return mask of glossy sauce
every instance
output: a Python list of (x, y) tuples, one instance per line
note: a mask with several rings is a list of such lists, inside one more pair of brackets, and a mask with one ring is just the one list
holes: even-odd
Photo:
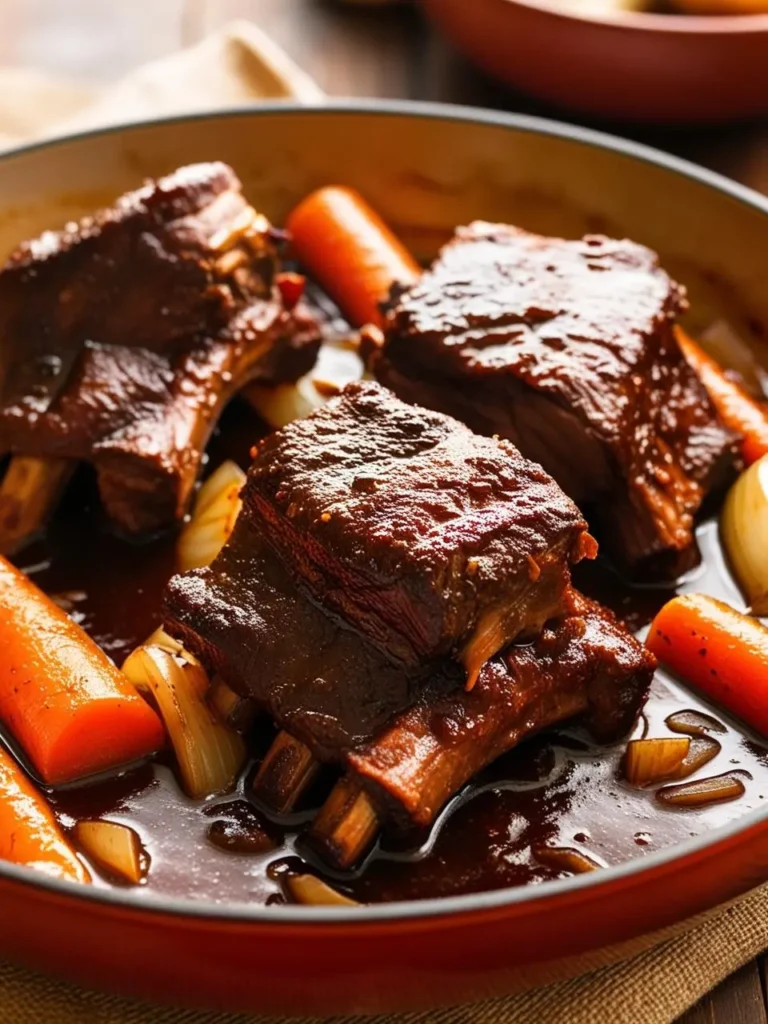
[[(564, 847), (599, 865), (615, 865), (709, 831), (761, 806), (768, 797), (768, 746), (660, 671), (636, 735), (673, 736), (664, 719), (684, 709), (707, 711), (727, 726), (718, 755), (689, 778), (694, 780), (738, 770), (747, 791), (739, 799), (702, 808), (681, 810), (662, 806), (650, 790), (635, 789), (622, 780), (620, 763), (626, 744), (597, 748), (577, 728), (565, 729), (532, 740), (501, 758), (455, 797), (428, 835), (388, 838), (353, 875), (330, 875), (302, 844), (301, 829), (328, 792), (336, 776), (330, 768), (290, 819), (271, 821), (247, 799), (254, 766), (274, 735), (271, 724), (259, 721), (251, 740), (255, 760), (244, 773), (236, 793), (195, 804), (181, 793), (170, 762), (140, 766), (119, 776), (55, 792), (50, 797), (63, 825), (70, 829), (78, 818), (107, 818), (129, 824), (139, 833), (151, 862), (144, 888), (150, 893), (210, 901), (283, 902), (282, 873), (296, 868), (325, 873), (336, 887), (364, 902), (413, 899), (538, 883), (570, 873), (548, 858), (538, 859), (533, 851), (541, 847)], [(137, 546), (110, 535), (104, 527), (91, 474), (84, 468), (70, 490), (46, 538), (27, 549), (18, 561), (41, 588), (58, 598), (118, 663), (159, 624), (162, 589), (174, 569), (174, 536)], [(627, 589), (605, 565), (580, 572), (577, 582), (586, 592), (612, 606), (635, 629), (642, 629), (671, 593), (670, 589)], [(714, 517), (698, 528), (703, 563), (682, 582), (681, 590), (704, 590), (742, 608), (745, 604), (723, 560)], [(227, 456), (246, 466), (250, 447), (265, 427), (243, 403), (231, 406), (210, 449), (211, 467)], [(96, 875), (97, 885), (111, 884)]]

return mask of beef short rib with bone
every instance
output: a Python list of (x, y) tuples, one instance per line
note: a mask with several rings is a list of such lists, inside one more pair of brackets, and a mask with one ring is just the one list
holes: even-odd
[[(531, 732), (594, 707), (594, 721), (612, 733), (627, 727), (643, 701), (652, 669), (633, 636), (570, 589), (570, 564), (596, 552), (579, 511), (540, 467), (525, 460), (509, 442), (480, 437), (447, 416), (401, 402), (376, 383), (351, 384), (324, 408), (272, 435), (260, 444), (242, 493), (243, 509), (231, 537), (212, 566), (173, 578), (166, 594), (166, 627), (237, 691), (253, 698), (314, 757), (348, 764), (356, 787), (364, 777), (376, 792), (395, 794), (397, 770), (391, 757), (392, 735), (402, 737), (448, 707), (466, 721), (478, 706), (474, 732), (482, 749), (470, 758), (447, 742), (441, 777), (419, 807), (444, 800), (468, 775), (481, 765)], [(593, 635), (602, 624), (621, 641), (596, 648)], [(411, 796), (396, 799), (415, 820), (426, 820)], [(559, 678), (555, 662), (573, 652), (573, 671)], [(519, 674), (492, 660), (504, 648)], [(367, 823), (379, 821), (370, 804), (356, 798), (348, 806), (368, 808)], [(331, 815), (327, 808), (319, 815), (316, 832), (320, 836)], [(340, 863), (348, 856), (333, 853), (334, 840), (326, 835), (324, 845)], [(280, 740), (285, 763), (292, 763), (290, 742)], [(297, 747), (298, 761), (307, 766), (307, 755)]]
[(0, 330), (4, 340), (0, 370), (0, 453), (89, 461), (96, 467), (102, 500), (113, 523), (127, 534), (151, 533), (181, 517), (197, 476), (206, 442), (226, 401), (248, 381), (274, 382), (295, 379), (312, 367), (319, 343), (318, 326), (302, 307), (289, 308), (276, 285), (277, 253), (270, 225), (244, 198), (238, 178), (227, 165), (215, 163), (189, 166), (120, 198), (113, 206), (57, 232), (47, 232), (14, 252), (0, 273)]
[[(538, 635), (545, 621), (560, 613), (572, 563), (597, 552), (578, 509), (540, 467), (524, 459), (511, 444), (479, 436), (449, 417), (405, 404), (375, 383), (356, 383), (305, 420), (292, 423), (261, 441), (242, 493), (244, 519), (256, 527), (283, 566), (311, 600), (355, 630), (394, 664), (409, 673), (419, 672), (437, 658), (451, 654), (464, 665), (470, 687), (483, 664), (502, 647), (519, 637)], [(222, 566), (242, 540), (237, 530), (219, 560), (208, 570), (172, 586), (172, 594), (215, 586)], [(240, 566), (249, 566), (247, 551), (240, 551)], [(233, 575), (228, 569), (223, 578), (230, 587)]]
[(656, 662), (651, 654), (607, 610), (572, 589), (564, 616), (548, 624), (532, 644), (511, 645), (484, 666), (472, 692), (454, 688), (446, 676), (435, 675), (414, 704), (372, 741), (350, 752), (347, 760), (350, 774), (340, 782), (313, 824), (313, 841), (339, 866), (350, 866), (363, 855), (380, 824), (388, 818), (401, 823), (429, 826), (449, 798), (482, 769), (530, 735), (576, 717), (599, 742), (613, 742), (628, 732), (648, 692)]
[(599, 539), (632, 574), (674, 577), (696, 560), (692, 521), (706, 492), (720, 481), (730, 466), (733, 439), (720, 424), (707, 394), (682, 355), (673, 333), (675, 317), (687, 307), (684, 290), (663, 271), (654, 252), (634, 242), (590, 235), (578, 241), (542, 237), (507, 225), (477, 222), (460, 229), (417, 283), (394, 297), (387, 319), (385, 344), (371, 359), (377, 377), (404, 398), (455, 415), (479, 432), (507, 437), (528, 457), (541, 463), (596, 523)]

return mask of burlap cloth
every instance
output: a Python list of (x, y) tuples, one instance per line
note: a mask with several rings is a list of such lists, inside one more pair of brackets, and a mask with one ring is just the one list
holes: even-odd
[[(322, 101), (322, 91), (268, 38), (250, 23), (235, 22), (195, 47), (142, 68), (104, 92), (20, 69), (0, 69), (0, 148), (28, 138), (59, 134), (71, 130), (151, 116), (228, 106), (264, 98), (294, 97), (308, 103)], [(415, 1013), (388, 1019), (394, 1024), (620, 1024), (665, 1024), (674, 1020), (717, 983), (768, 947), (768, 887), (753, 893), (695, 927), (632, 958), (581, 977), (508, 998), (450, 1010)], [(0, 1024), (247, 1024), (257, 1024), (258, 1018), (152, 1007), (109, 995), (86, 991), (7, 964), (0, 964)], [(349, 1024), (355, 1017), (335, 1017), (334, 1024)]]

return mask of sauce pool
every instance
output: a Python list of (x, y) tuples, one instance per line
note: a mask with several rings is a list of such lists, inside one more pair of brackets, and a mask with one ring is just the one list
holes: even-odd
[[(538, 847), (565, 847), (587, 864), (616, 865), (715, 829), (761, 806), (768, 797), (768, 745), (659, 670), (636, 735), (675, 736), (664, 722), (669, 715), (686, 709), (714, 715), (727, 729), (716, 736), (722, 750), (689, 779), (695, 780), (737, 771), (745, 786), (743, 797), (690, 810), (662, 806), (651, 789), (634, 789), (622, 778), (621, 761), (626, 743), (597, 748), (576, 728), (561, 729), (530, 740), (495, 762), (452, 800), (429, 833), (386, 839), (354, 874), (329, 873), (302, 845), (301, 830), (330, 789), (336, 775), (329, 768), (290, 819), (273, 820), (247, 798), (255, 766), (275, 733), (271, 725), (259, 719), (251, 739), (254, 759), (240, 778), (237, 792), (202, 802), (191, 802), (180, 789), (170, 761), (137, 767), (114, 777), (53, 792), (50, 799), (63, 826), (70, 830), (79, 819), (103, 818), (128, 824), (138, 832), (151, 862), (144, 887), (148, 893), (217, 902), (275, 903), (286, 900), (281, 876), (289, 870), (310, 868), (342, 891), (363, 902), (428, 898), (539, 883), (571, 873), (563, 865), (536, 857)], [(45, 538), (25, 550), (18, 563), (45, 592), (55, 597), (118, 664), (160, 624), (162, 590), (174, 570), (175, 536), (136, 546), (110, 534), (103, 523), (91, 471), (80, 470)], [(641, 631), (672, 593), (669, 589), (626, 588), (606, 566), (580, 571), (576, 583), (587, 593), (610, 605), (633, 629)], [(719, 548), (716, 519), (709, 519), (698, 528), (703, 563), (684, 580), (679, 590), (703, 590), (743, 609), (744, 604)], [(265, 432), (263, 423), (242, 403), (231, 405), (208, 451), (211, 468), (227, 457), (247, 466), (250, 445)], [(93, 872), (98, 885), (113, 884)]]

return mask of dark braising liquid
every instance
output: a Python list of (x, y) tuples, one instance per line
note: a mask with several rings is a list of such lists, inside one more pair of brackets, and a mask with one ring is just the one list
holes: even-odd
[[(625, 744), (596, 749), (574, 728), (533, 739), (499, 760), (456, 796), (429, 834), (385, 841), (354, 876), (332, 876), (334, 885), (364, 902), (415, 899), (536, 883), (563, 875), (559, 868), (540, 864), (530, 851), (543, 844), (573, 848), (611, 866), (684, 840), (734, 820), (768, 799), (768, 748), (718, 711), (703, 704), (694, 694), (659, 671), (637, 735), (672, 736), (664, 721), (669, 714), (686, 708), (707, 711), (726, 725), (721, 752), (692, 778), (715, 776), (731, 770), (748, 773), (745, 795), (734, 801), (694, 810), (664, 809), (651, 791), (634, 789), (621, 779), (620, 762)], [(112, 778), (52, 793), (52, 802), (66, 829), (79, 818), (107, 817), (136, 828), (152, 861), (145, 886), (149, 893), (218, 901), (282, 902), (281, 873), (308, 860), (315, 872), (323, 869), (302, 846), (300, 830), (329, 790), (335, 776), (330, 769), (290, 820), (272, 821), (247, 799), (254, 766), (247, 768), (236, 793), (197, 804), (183, 796), (170, 763), (141, 766)], [(162, 589), (174, 569), (175, 536), (136, 547), (111, 535), (104, 529), (91, 476), (83, 469), (44, 540), (25, 551), (19, 563), (48, 594), (58, 595), (78, 621), (118, 663), (159, 624)], [(613, 607), (634, 629), (642, 629), (670, 594), (669, 590), (625, 588), (606, 567), (595, 566), (577, 580), (582, 589)], [(743, 601), (725, 565), (718, 543), (716, 519), (699, 527), (702, 564), (683, 584), (683, 589), (702, 589), (743, 608)], [(243, 405), (232, 406), (210, 448), (210, 465), (230, 456), (245, 466), (250, 445), (263, 431), (263, 424)], [(255, 760), (266, 750), (273, 732), (262, 720), (252, 738)]]

